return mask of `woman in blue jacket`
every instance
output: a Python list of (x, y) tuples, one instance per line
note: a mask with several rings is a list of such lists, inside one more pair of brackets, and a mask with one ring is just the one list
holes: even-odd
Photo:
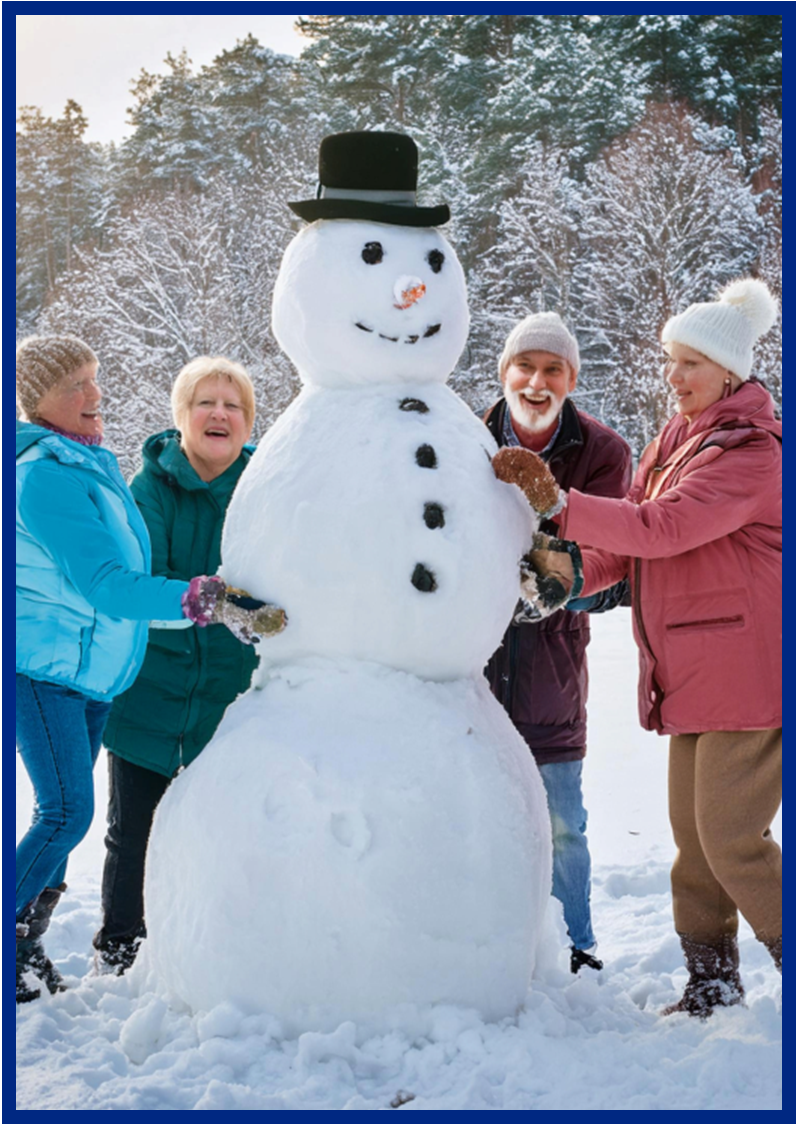
[(277, 631), (285, 625), (283, 612), (228, 592), (220, 578), (197, 576), (189, 582), (150, 576), (150, 543), (147, 530), (113, 454), (103, 448), (97, 357), (83, 341), (67, 337), (32, 337), (19, 345), (16, 363), (17, 401), (23, 421), (17, 423), (16, 518), (16, 743), (36, 794), (32, 823), (16, 850), (17, 1003), (35, 999), (41, 991), (24, 979), (31, 971), (52, 993), (63, 986), (60, 977), (40, 943), (63, 889), (68, 855), (89, 830), (94, 810), (92, 774), (112, 700), (133, 682), (144, 657), (150, 620), (184, 626), (224, 623), (242, 640)]

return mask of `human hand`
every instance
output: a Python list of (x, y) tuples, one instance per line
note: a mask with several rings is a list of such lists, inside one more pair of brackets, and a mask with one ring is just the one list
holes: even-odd
[(549, 519), (565, 506), (566, 498), (546, 463), (532, 451), (521, 447), (507, 446), (499, 449), (492, 459), (493, 468), (499, 480), (517, 485), (524, 493), (529, 503), (541, 519)]
[(210, 624), (223, 624), (243, 643), (256, 644), (260, 637), (271, 636), (283, 630), (287, 622), (287, 617), (281, 608), (255, 599), (246, 591), (229, 586), (218, 576), (197, 576), (191, 580), (183, 599), (183, 612), (197, 627), (204, 627)]
[(521, 559), (521, 597), (543, 617), (549, 615), (565, 605), (572, 598), (577, 597), (583, 586), (583, 568), (580, 551), (576, 543), (536, 533), (533, 538), (531, 550)]

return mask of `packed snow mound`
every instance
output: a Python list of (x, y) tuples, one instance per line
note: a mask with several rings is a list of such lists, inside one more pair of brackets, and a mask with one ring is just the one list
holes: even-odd
[(213, 741), (189, 770), (175, 779), (157, 810), (148, 857), (145, 897), (148, 937), (141, 954), (156, 991), (199, 1013), (226, 1002), (277, 1017), (287, 1035), (333, 1030), (346, 1019), (376, 1033), (400, 1026), (420, 1004), (452, 1004), (476, 1009), (489, 1020), (514, 1015), (526, 998), (551, 884), (551, 839), (543, 785), (526, 746), (480, 676), (448, 683), (431, 682), (377, 665), (313, 660), (273, 670), (262, 690), (251, 690), (229, 709)]
[(370, 385), (377, 381), (444, 382), (453, 369), (466, 342), (469, 320), (464, 273), (453, 249), (439, 230), (361, 221), (322, 220), (303, 229), (286, 250), (275, 285), (272, 321), (275, 338), (297, 367), (303, 382), (325, 386)]
[(533, 512), (517, 488), (497, 480), (490, 459), (497, 448), (488, 430), (450, 389), (443, 385), (381, 384), (370, 388), (336, 389), (306, 388), (264, 437), (241, 479), (229, 508), (223, 532), (221, 573), (225, 580), (285, 609), (289, 622), (284, 632), (260, 645), (261, 662), (268, 665), (311, 655), (355, 657), (440, 680), (479, 672), (500, 643), (519, 596), (519, 561), (528, 548), (536, 525)]
[(733, 306), (749, 320), (754, 330), (756, 337), (760, 337), (770, 329), (777, 319), (779, 308), (778, 303), (764, 282), (753, 278), (743, 278), (732, 282), (721, 291), (720, 300)]

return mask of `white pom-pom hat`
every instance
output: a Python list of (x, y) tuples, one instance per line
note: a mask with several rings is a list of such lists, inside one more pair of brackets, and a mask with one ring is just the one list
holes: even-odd
[(682, 313), (668, 320), (661, 334), (662, 343), (677, 342), (692, 348), (745, 380), (750, 376), (752, 365), (752, 348), (757, 339), (768, 331), (777, 319), (779, 308), (777, 302), (764, 282), (753, 278), (743, 278), (730, 283), (719, 295), (717, 301), (693, 304)]

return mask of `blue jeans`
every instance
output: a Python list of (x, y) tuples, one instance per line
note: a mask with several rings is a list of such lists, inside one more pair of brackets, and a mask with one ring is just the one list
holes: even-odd
[(31, 826), (16, 848), (16, 919), (45, 887), (57, 887), (63, 882), (69, 853), (85, 836), (91, 824), (94, 810), (93, 768), (99, 754), (103, 733), (112, 704), (93, 700), (72, 688), (36, 680), (18, 673), (16, 677), (16, 740), (18, 749), (34, 790), (35, 801)]
[(542, 764), (539, 768), (545, 786), (551, 820), (553, 843), (553, 894), (563, 905), (564, 917), (572, 944), (579, 949), (588, 949), (595, 944), (590, 907), (591, 863), (586, 834), (587, 812), (583, 805), (581, 781), (582, 760)]

